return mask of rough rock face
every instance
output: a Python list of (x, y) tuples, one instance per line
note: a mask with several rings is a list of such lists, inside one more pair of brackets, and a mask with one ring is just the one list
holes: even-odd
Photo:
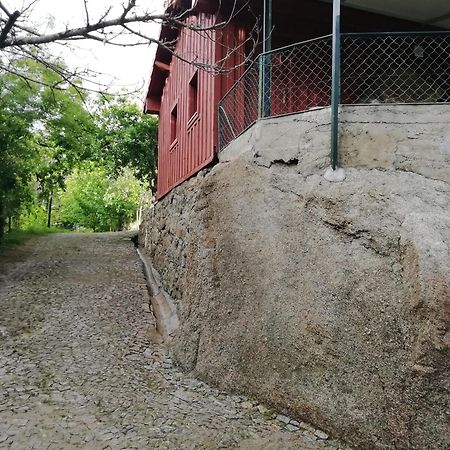
[(211, 170), (181, 185), (149, 211), (141, 230), (141, 243), (149, 254), (167, 290), (178, 301), (181, 326), (173, 344), (175, 357), (181, 366), (224, 388), (244, 391), (316, 424), (329, 432), (365, 449), (448, 449), (450, 445), (449, 421), (450, 223), (450, 187), (446, 170), (439, 166), (436, 176), (391, 168), (347, 167), (347, 179), (341, 183), (329, 183), (322, 177), (324, 166), (304, 173), (301, 160), (287, 154), (283, 160), (260, 164), (264, 149), (252, 147), (249, 152), (218, 164)]

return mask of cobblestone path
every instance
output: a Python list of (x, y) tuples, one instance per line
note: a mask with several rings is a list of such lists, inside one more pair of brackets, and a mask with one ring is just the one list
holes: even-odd
[(0, 270), (4, 278), (0, 281), (0, 448), (17, 449), (217, 449), (221, 448), (262, 449), (332, 449), (339, 447), (319, 431), (280, 415), (273, 415), (261, 405), (239, 396), (228, 395), (182, 373), (174, 366), (164, 345), (152, 343), (154, 331), (154, 319), (148, 307), (148, 296), (140, 262), (129, 238), (124, 234), (60, 234), (39, 238), (25, 260), (7, 263)]

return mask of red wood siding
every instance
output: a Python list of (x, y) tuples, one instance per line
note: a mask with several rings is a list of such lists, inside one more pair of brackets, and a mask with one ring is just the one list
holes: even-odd
[[(161, 198), (173, 188), (199, 171), (213, 160), (217, 139), (217, 107), (220, 99), (242, 72), (241, 68), (234, 70), (226, 75), (217, 75), (207, 70), (202, 70), (178, 58), (174, 57), (171, 63), (169, 75), (166, 80), (161, 100), (159, 131), (157, 198)], [(183, 59), (211, 65), (223, 57), (225, 48), (234, 47), (245, 39), (244, 31), (238, 29), (233, 23), (224, 30), (199, 33), (186, 28), (180, 33), (176, 52)], [(189, 117), (190, 102), (189, 97), (190, 88), (189, 83), (198, 70), (197, 97), (197, 113)], [(188, 18), (189, 22), (198, 21), (202, 27), (214, 26), (215, 16), (206, 14), (199, 14), (200, 16)], [(227, 61), (228, 67), (234, 67), (242, 62), (241, 52), (235, 52)], [(176, 105), (177, 109), (176, 139), (172, 141), (171, 113)]]

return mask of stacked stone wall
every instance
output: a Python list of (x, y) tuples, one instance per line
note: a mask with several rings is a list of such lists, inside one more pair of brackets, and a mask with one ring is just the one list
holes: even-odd
[[(368, 124), (369, 118), (360, 114), (353, 127), (346, 123), (340, 153), (348, 163), (343, 183), (330, 183), (322, 176), (328, 163), (321, 128), (287, 138), (286, 129), (301, 121), (315, 124), (322, 111), (261, 123), (225, 150), (218, 165), (176, 188), (149, 211), (141, 228), (140, 241), (160, 275), (163, 286), (178, 303), (180, 327), (173, 343), (174, 357), (182, 367), (225, 389), (249, 393), (364, 449), (388, 449), (443, 450), (449, 448), (448, 408), (450, 297), (450, 149), (449, 110), (418, 110), (423, 118), (430, 114), (434, 136), (421, 124), (415, 130), (403, 107), (394, 114), (387, 106), (386, 117), (393, 121), (391, 127), (380, 119), (380, 108), (374, 110), (373, 129)], [(356, 110), (349, 110), (346, 117), (356, 117)]]

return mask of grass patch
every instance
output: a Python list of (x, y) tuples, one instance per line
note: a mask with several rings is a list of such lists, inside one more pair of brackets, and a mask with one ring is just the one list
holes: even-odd
[(24, 243), (30, 239), (36, 236), (53, 233), (65, 233), (70, 232), (70, 230), (54, 227), (49, 228), (44, 226), (34, 226), (23, 230), (13, 230), (10, 232), (4, 234), (3, 240), (0, 241), (0, 250), (6, 250), (15, 247)]
[(59, 227), (50, 227), (39, 225), (35, 225), (23, 230), (14, 230), (13, 232), (17, 231), (21, 231), (30, 234), (40, 234), (59, 233), (68, 233), (73, 231), (71, 230)]

